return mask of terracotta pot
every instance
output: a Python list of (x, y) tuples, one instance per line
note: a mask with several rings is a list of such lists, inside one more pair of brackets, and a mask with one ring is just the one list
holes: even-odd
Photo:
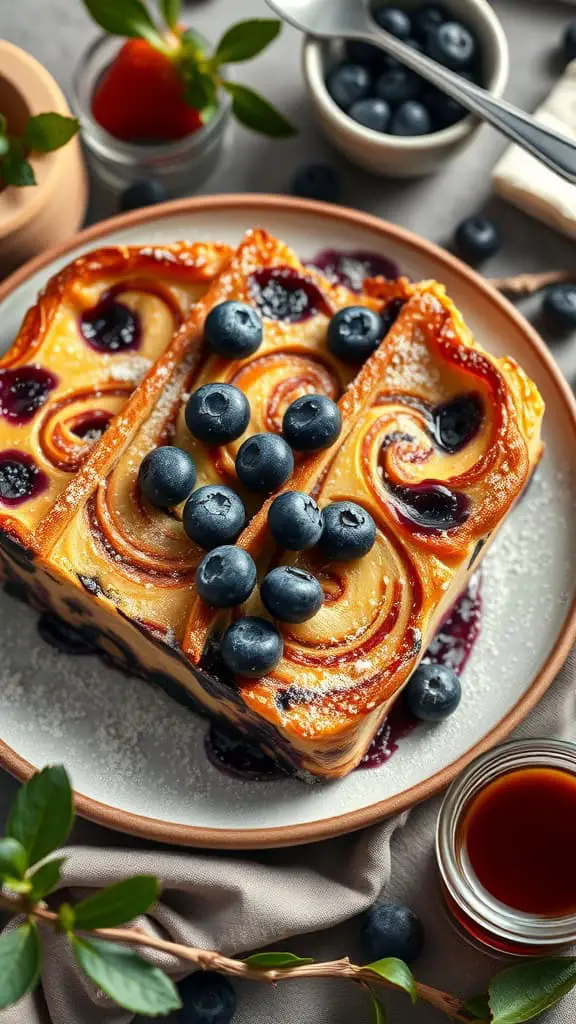
[[(31, 257), (73, 235), (83, 221), (87, 203), (87, 181), (77, 136), (64, 147), (51, 153), (31, 156), (37, 182), (37, 186), (21, 187), (8, 186), (0, 190), (0, 276), (6, 274)], [(66, 115), (71, 114), (61, 89), (42, 65), (27, 53), (7, 41), (0, 40), (0, 111), (7, 116), (9, 132), (19, 133), (30, 115), (51, 111)]]

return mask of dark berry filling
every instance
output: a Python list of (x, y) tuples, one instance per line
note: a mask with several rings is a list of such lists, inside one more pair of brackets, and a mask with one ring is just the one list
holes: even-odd
[(79, 415), (73, 422), (71, 426), (72, 433), (78, 438), (87, 442), (96, 442), (103, 434), (109, 425), (112, 418), (112, 414), (105, 410), (94, 410)]
[(11, 449), (0, 452), (0, 503), (11, 506), (16, 506), (36, 496), (48, 487), (48, 480), (44, 472), (39, 469), (32, 458), (27, 454), (15, 449)]
[(290, 267), (277, 267), (258, 271), (251, 275), (249, 282), (251, 296), (263, 316), (270, 319), (294, 323), (303, 321), (320, 312), (326, 312), (326, 304), (321, 292), (314, 282), (306, 278)]
[(58, 382), (56, 377), (52, 373), (35, 366), (22, 366), (16, 369), (0, 370), (0, 414), (6, 419), (18, 424), (23, 424), (32, 419), (36, 412), (46, 401), (51, 390), (55, 388)]
[(125, 304), (116, 300), (111, 295), (106, 295), (92, 308), (84, 311), (81, 315), (79, 323), (80, 331), (85, 341), (95, 350), (115, 354), (137, 349), (141, 340), (141, 322), (137, 314)]
[(358, 293), (362, 291), (365, 278), (380, 276), (392, 280), (398, 277), (400, 273), (399, 267), (392, 261), (383, 256), (366, 251), (352, 251), (348, 252), (331, 249), (324, 249), (317, 254), (306, 264), (320, 270), (332, 283), (341, 284)]
[(56, 649), (68, 654), (79, 655), (91, 654), (95, 652), (94, 644), (83, 635), (81, 631), (68, 624), (56, 615), (46, 612), (39, 617), (37, 629), (42, 639)]
[(397, 511), (407, 526), (415, 530), (434, 531), (446, 531), (461, 526), (470, 514), (470, 499), (463, 493), (454, 491), (441, 484), (423, 482), (421, 484), (408, 487), (392, 486), (390, 489), (395, 498)]
[(456, 453), (466, 446), (477, 434), (481, 427), (484, 415), (482, 400), (476, 392), (458, 396), (434, 408), (432, 412), (433, 424), (433, 435), (438, 445), (449, 453)]

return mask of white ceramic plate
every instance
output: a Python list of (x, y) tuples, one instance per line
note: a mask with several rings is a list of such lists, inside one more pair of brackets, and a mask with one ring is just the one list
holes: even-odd
[(235, 244), (249, 226), (262, 226), (289, 243), (304, 259), (324, 248), (373, 250), (391, 257), (413, 278), (434, 277), (443, 281), (481, 343), (494, 354), (512, 354), (537, 382), (548, 406), (544, 424), (545, 454), (529, 491), (503, 529), (484, 563), (484, 615), (482, 631), (464, 675), (464, 698), (456, 713), (442, 726), (420, 728), (404, 739), (393, 758), (379, 769), (352, 773), (348, 778), (328, 785), (307, 786), (294, 780), (253, 783), (231, 779), (210, 766), (203, 751), (204, 723), (140, 680), (126, 678), (92, 657), (75, 659), (52, 650), (37, 638), (34, 613), (4, 595), (0, 595), (0, 756), (7, 767), (22, 777), (47, 762), (64, 762), (72, 774), (81, 812), (107, 825), (165, 841), (216, 847), (255, 847), (303, 842), (358, 828), (435, 792), (471, 757), (506, 735), (544, 692), (574, 639), (573, 597), (576, 574), (576, 421), (573, 398), (540, 340), (512, 308), (456, 260), (422, 240), (382, 221), (352, 211), (272, 197), (240, 196), (190, 200), (118, 218), (84, 233), (77, 244), (26, 267), (0, 290), (0, 342), (3, 350), (11, 343), (26, 310), (47, 278), (79, 252), (107, 243), (141, 243), (214, 238)]

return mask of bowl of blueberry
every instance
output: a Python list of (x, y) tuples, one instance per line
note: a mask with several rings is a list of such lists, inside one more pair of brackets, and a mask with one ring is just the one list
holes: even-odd
[[(447, 158), (469, 141), (479, 126), (479, 122), (454, 100), (377, 47), (364, 42), (341, 40), (326, 42), (309, 37), (304, 41), (303, 60), (304, 77), (314, 109), (327, 136), (351, 161), (377, 174), (395, 177), (415, 177), (436, 171)], [(486, 0), (449, 0), (445, 3), (424, 3), (420, 0), (374, 0), (371, 9), (376, 24), (460, 75), (481, 85), (495, 96), (502, 96), (508, 79), (509, 63), (507, 40), (499, 20)]]

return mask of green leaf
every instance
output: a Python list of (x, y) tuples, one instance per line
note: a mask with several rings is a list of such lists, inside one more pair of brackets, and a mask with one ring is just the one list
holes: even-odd
[(254, 57), (264, 50), (277, 36), (282, 28), (280, 20), (264, 19), (251, 19), (233, 25), (226, 31), (220, 40), (212, 59), (213, 65), (217, 67), (228, 63), (245, 61)]
[(8, 151), (1, 159), (0, 164), (0, 179), (7, 185), (21, 187), (36, 185), (36, 180), (33, 168), (23, 155), (22, 147), (19, 140), (11, 140)]
[(0, 133), (4, 135), (7, 133), (7, 120), (4, 114), (0, 113)]
[(491, 1021), (491, 1013), (488, 994), (482, 994), (467, 1001), (464, 1005), (464, 1009), (472, 1016), (481, 1021), (487, 1022)]
[(0, 840), (0, 877), (4, 879), (10, 877), (22, 880), (28, 867), (28, 858), (26, 850), (18, 840), (10, 837)]
[(80, 125), (77, 118), (63, 116), (53, 112), (47, 112), (29, 118), (23, 136), (23, 143), (26, 150), (37, 152), (49, 152), (62, 147), (79, 131)]
[(181, 71), (184, 81), (184, 97), (187, 104), (193, 108), (200, 111), (215, 104), (216, 100), (216, 85), (211, 75), (200, 70), (194, 61), (181, 65)]
[(0, 157), (4, 156), (8, 152), (10, 147), (10, 143), (8, 138), (2, 133), (0, 128)]
[(526, 962), (502, 971), (493, 978), (489, 987), (489, 1003), (493, 1018), (493, 1024), (520, 1024), (537, 1016), (555, 1004), (576, 985), (576, 958), (566, 957), (557, 957)]
[(370, 970), (405, 992), (409, 994), (413, 1003), (416, 1002), (417, 997), (415, 980), (409, 968), (405, 962), (396, 958), (385, 958), (367, 965), (366, 969)]
[(63, 902), (59, 907), (58, 912), (58, 927), (60, 932), (70, 935), (73, 930), (75, 923), (75, 914), (74, 907), (67, 902)]
[(73, 820), (72, 793), (68, 776), (63, 766), (48, 766), (29, 780), (19, 791), (9, 815), (6, 831), (7, 835), (18, 840), (28, 852), (30, 865), (43, 859), (66, 840), (72, 827)]
[(233, 102), (232, 107), (234, 115), (244, 125), (253, 130), (274, 138), (285, 138), (295, 134), (296, 130), (284, 116), (271, 105), (268, 101), (252, 90), (242, 85), (224, 80), (221, 84), (232, 97)]
[(79, 966), (95, 985), (118, 1005), (131, 1012), (153, 1016), (165, 1015), (181, 1006), (181, 1002), (174, 984), (161, 970), (148, 964), (131, 949), (94, 938), (88, 940), (72, 937), (71, 942), (73, 954)]
[(84, 930), (91, 930), (104, 927), (113, 927), (123, 924), (144, 913), (156, 902), (160, 893), (160, 885), (155, 877), (147, 875), (139, 875), (120, 882), (95, 893), (74, 906), (76, 928)]
[(311, 958), (303, 958), (291, 953), (279, 952), (265, 952), (248, 956), (244, 961), (248, 966), (265, 969), (270, 969), (288, 967), (299, 965), (311, 964), (315, 961)]
[(60, 857), (49, 861), (37, 868), (29, 877), (32, 887), (29, 894), (29, 899), (33, 902), (38, 902), (55, 889), (61, 877), (61, 867), (66, 859), (65, 857)]
[(137, 37), (144, 38), (154, 47), (160, 50), (166, 50), (165, 43), (153, 22), (148, 11), (141, 0), (83, 0), (86, 9), (95, 22), (109, 34), (127, 37)]
[(41, 947), (36, 925), (32, 923), (27, 923), (0, 936), (0, 1011), (18, 1002), (27, 992), (32, 991), (38, 982), (41, 962)]
[(370, 992), (372, 1013), (372, 1024), (387, 1024), (387, 1018), (385, 1010), (381, 1003), (371, 991)]
[(172, 31), (176, 31), (178, 26), (178, 19), (180, 14), (181, 4), (181, 0), (160, 0), (160, 7), (162, 15), (167, 25)]

